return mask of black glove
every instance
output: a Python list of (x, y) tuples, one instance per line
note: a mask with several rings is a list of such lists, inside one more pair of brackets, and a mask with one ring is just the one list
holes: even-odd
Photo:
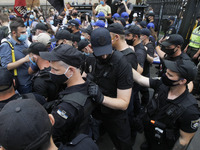
[(88, 90), (89, 94), (94, 101), (100, 104), (102, 104), (103, 100), (104, 100), (104, 96), (99, 88), (99, 86), (92, 82), (89, 84)]

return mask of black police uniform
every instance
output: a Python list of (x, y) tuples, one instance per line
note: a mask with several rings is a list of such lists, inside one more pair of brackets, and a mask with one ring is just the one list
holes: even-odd
[(33, 90), (35, 92), (45, 97), (46, 99), (47, 97), (47, 101), (51, 101), (57, 99), (58, 93), (58, 89), (59, 89), (57, 85), (50, 79), (50, 73), (51, 67), (47, 67), (49, 68), (46, 68), (42, 70), (38, 71), (39, 72), (35, 74), (32, 80)]
[(147, 107), (147, 116), (145, 122), (145, 134), (147, 141), (150, 146), (149, 150), (168, 150), (172, 149), (175, 143), (179, 137), (180, 136), (179, 131), (180, 130), (181, 130), (188, 133), (193, 133), (197, 131), (198, 127), (200, 114), (198, 109), (198, 105), (195, 98), (189, 93), (187, 87), (183, 94), (180, 95), (180, 96), (173, 100), (167, 99), (168, 95), (169, 87), (164, 85), (160, 80), (152, 79), (150, 79), (150, 87), (154, 89), (155, 90), (154, 95)]
[(132, 68), (136, 69), (137, 71), (137, 66), (138, 66), (136, 53), (130, 48), (126, 48), (125, 50), (119, 51), (121, 52), (125, 55), (128, 62), (129, 63), (131, 64)]
[[(164, 57), (164, 60), (176, 61), (179, 60), (191, 60), (191, 59), (186, 53), (182, 53), (178, 56), (174, 57), (172, 57), (166, 54)], [(161, 61), (162, 68), (161, 66), (159, 72), (158, 76), (162, 76), (166, 71), (166, 68), (163, 61)]]
[(176, 34), (176, 30), (175, 25), (173, 25), (169, 26), (169, 27), (164, 36), (164, 37), (168, 36), (172, 34)]
[[(135, 46), (134, 47), (137, 58), (137, 60), (140, 65), (143, 69), (143, 72), (145, 72), (144, 68), (145, 69), (146, 69), (145, 66), (146, 59), (147, 55), (147, 52), (143, 44), (141, 43), (140, 43)], [(140, 91), (141, 87), (139, 84), (135, 83), (134, 84), (132, 92), (132, 98), (131, 96), (133, 103), (134, 115), (135, 115), (139, 114), (140, 110), (140, 102), (138, 92)], [(132, 113), (131, 110), (130, 113)]]
[(97, 146), (89, 136), (84, 134), (81, 134), (76, 137), (70, 142), (65, 145), (64, 145), (61, 143), (56, 143), (56, 146), (59, 147), (58, 150), (98, 150), (99, 148)]
[(89, 118), (91, 113), (95, 107), (95, 104), (88, 95), (88, 86), (89, 82), (87, 80), (85, 83), (66, 88), (65, 90), (59, 93), (59, 99), (55, 102), (56, 106), (53, 108), (52, 113), (55, 119), (55, 123), (53, 127), (53, 137), (56, 142), (60, 142), (65, 143), (70, 141), (80, 133), (89, 134)]
[[(93, 71), (94, 82), (99, 86), (103, 94), (103, 95), (115, 98), (117, 97), (117, 89), (122, 89), (120, 90), (132, 88), (133, 79), (132, 76), (132, 72), (131, 67), (126, 60), (125, 56), (120, 52), (119, 51), (115, 51), (107, 57), (110, 57), (107, 63), (101, 63), (101, 62), (97, 60), (96, 63), (95, 67)], [(111, 138), (116, 148), (122, 150), (128, 150), (132, 149), (131, 145), (131, 141), (130, 128), (127, 116), (126, 111), (119, 110), (115, 110), (102, 105), (101, 106), (97, 108), (94, 117), (103, 121), (103, 125), (106, 130)]]

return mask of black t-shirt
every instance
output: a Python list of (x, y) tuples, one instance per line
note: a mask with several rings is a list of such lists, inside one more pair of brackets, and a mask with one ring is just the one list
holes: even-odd
[[(118, 7), (120, 8), (119, 15), (121, 15), (121, 13), (126, 12), (126, 10), (124, 4), (123, 4)], [(133, 8), (133, 4), (129, 2), (128, 4), (127, 2), (127, 6), (129, 10), (132, 10)]]
[[(85, 97), (81, 97), (81, 101), (84, 101), (86, 102), (83, 104), (82, 105), (76, 102), (74, 102), (80, 98), (76, 98), (76, 100), (71, 100), (70, 98), (67, 102), (63, 100), (62, 102), (53, 108), (52, 112), (51, 112), (55, 119), (55, 123), (53, 127), (53, 137), (56, 142), (64, 142), (69, 141), (74, 138), (75, 135), (79, 133), (89, 134), (89, 117), (91, 113), (95, 107), (95, 103), (92, 101), (90, 97), (86, 97), (86, 101), (84, 99)], [(63, 99), (65, 95), (69, 95), (75, 93), (79, 94), (80, 93), (87, 96), (88, 94), (88, 86), (89, 82), (87, 80), (85, 83), (76, 85), (69, 87), (68, 87), (63, 91), (59, 93), (60, 100), (62, 100)]]
[[(148, 76), (149, 78), (150, 71), (150, 67), (151, 65), (147, 60), (146, 58), (143, 71), (142, 75), (144, 76)], [(152, 42), (150, 42), (145, 45), (147, 49), (147, 54), (152, 57), (154, 57), (154, 47)]]
[(137, 62), (137, 57), (135, 53), (131, 48), (128, 48), (122, 51), (119, 52), (122, 52), (124, 54), (129, 64), (130, 63), (132, 67), (133, 68), (136, 70), (137, 70), (138, 63)]
[(0, 110), (9, 102), (13, 100), (15, 100), (19, 98), (21, 96), (18, 94), (16, 94), (11, 97), (5, 100), (0, 101)]
[[(160, 80), (150, 79), (150, 87), (154, 89), (158, 94), (157, 97), (157, 102), (155, 103), (159, 104), (158, 109), (158, 110), (155, 115), (155, 116), (151, 116), (154, 117), (150, 119), (155, 119), (157, 114), (159, 113), (159, 109), (160, 110), (165, 106), (169, 104), (175, 105), (179, 105), (182, 101), (190, 101), (194, 100), (196, 102), (195, 98), (189, 93), (187, 87), (186, 90), (180, 96), (175, 99), (171, 100), (167, 98), (168, 96), (169, 87), (164, 85)], [(176, 128), (188, 133), (192, 133), (197, 131), (199, 122), (200, 122), (200, 117), (197, 103), (187, 107), (187, 108), (180, 117), (176, 120), (175, 124)], [(166, 120), (159, 119), (162, 120), (164, 124)]]
[(99, 150), (98, 146), (94, 143), (94, 141), (87, 135), (81, 134), (79, 135), (70, 142), (68, 144), (64, 145), (61, 143), (56, 143), (56, 145), (58, 148), (58, 150)]
[(144, 65), (147, 55), (147, 52), (145, 48), (142, 43), (140, 43), (135, 46), (134, 47), (137, 58), (137, 61), (143, 69)]
[(117, 98), (117, 89), (122, 89), (120, 90), (128, 89), (132, 87), (133, 80), (132, 73), (132, 69), (130, 65), (127, 61), (125, 57), (122, 53), (118, 51), (114, 51), (108, 63), (104, 64), (102, 64), (97, 61), (96, 62), (96, 66), (93, 75), (95, 79), (94, 81), (98, 84), (101, 89), (103, 94), (107, 96), (115, 98), (116, 96)]
[(58, 88), (56, 84), (56, 83), (53, 82), (50, 77), (50, 72), (48, 72), (52, 69), (49, 67), (39, 71), (34, 77), (32, 81), (33, 83), (33, 91), (45, 97), (49, 101), (51, 101), (57, 99), (58, 93)]

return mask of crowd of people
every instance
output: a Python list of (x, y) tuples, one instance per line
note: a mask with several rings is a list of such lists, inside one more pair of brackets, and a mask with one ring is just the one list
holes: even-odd
[[(198, 129), (200, 121), (200, 113), (196, 99), (200, 97), (200, 67), (199, 63), (200, 57), (200, 25), (198, 20), (192, 33), (190, 42), (183, 51), (184, 38), (176, 32), (176, 18), (171, 15), (168, 19), (168, 28), (161, 39), (156, 35), (159, 29), (153, 10), (150, 6), (144, 17), (132, 12), (133, 6), (128, 0), (114, 2), (117, 8), (116, 13), (111, 12), (112, 8), (106, 4), (106, 0), (100, 0), (98, 5), (93, 8), (92, 13), (81, 13), (67, 3), (64, 11), (59, 14), (52, 6), (46, 15), (37, 7), (27, 10), (27, 14), (23, 18), (19, 17), (11, 10), (4, 8), (0, 16), (0, 89), (0, 140), (1, 150), (55, 150), (59, 149), (86, 150), (98, 150), (98, 139), (107, 132), (116, 150), (131, 150), (135, 143), (137, 132), (144, 133), (146, 140), (140, 147), (141, 150), (185, 150)], [(158, 77), (151, 77), (150, 74), (152, 65), (156, 56), (160, 58)], [(154, 94), (150, 98), (149, 88), (154, 88)]]

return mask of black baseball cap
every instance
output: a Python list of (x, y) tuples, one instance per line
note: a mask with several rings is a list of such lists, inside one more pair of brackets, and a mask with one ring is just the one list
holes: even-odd
[(72, 40), (72, 36), (70, 32), (64, 29), (63, 29), (61, 30), (60, 30), (56, 33), (55, 38), (54, 38), (49, 41), (54, 42), (55, 42), (62, 39), (70, 40), (71, 41)]
[(33, 42), (29, 47), (29, 48), (24, 50), (23, 52), (26, 54), (32, 53), (38, 55), (39, 55), (39, 52), (43, 52), (48, 51), (48, 50), (44, 44), (39, 42)]
[(40, 52), (40, 55), (43, 59), (51, 61), (62, 61), (67, 64), (75, 67), (78, 68), (83, 64), (84, 60), (84, 55), (79, 51), (75, 48), (71, 46), (66, 44), (64, 44), (57, 46), (53, 51), (49, 52)]
[(128, 34), (133, 34), (140, 35), (141, 33), (141, 29), (136, 25), (130, 25), (125, 31), (126, 36)]
[(95, 56), (100, 56), (108, 54), (111, 54), (112, 52), (112, 48), (111, 37), (109, 31), (105, 28), (98, 28), (94, 30), (93, 31), (91, 34), (91, 43), (93, 50)]
[(80, 51), (90, 44), (88, 40), (86, 39), (81, 40), (78, 44), (78, 50), (80, 50)]
[(171, 16), (167, 19), (169, 20), (173, 20), (174, 22), (175, 18), (176, 17)]
[(115, 34), (120, 34), (124, 35), (125, 33), (124, 32), (124, 28), (121, 24), (117, 23), (112, 23), (114, 24), (109, 25), (107, 29), (110, 31), (108, 32), (117, 33)]
[(50, 141), (52, 125), (50, 121), (49, 117), (45, 109), (36, 100), (30, 99), (21, 99), (19, 100), (13, 100), (6, 104), (3, 108), (0, 113), (0, 134), (1, 132), (0, 140), (0, 144), (7, 150), (30, 150), (37, 149), (43, 145), (48, 141)]
[(81, 28), (81, 32), (86, 33), (88, 33), (90, 36), (92, 31), (93, 30), (91, 25), (90, 25), (86, 28)]
[(68, 20), (70, 21), (66, 24), (73, 26), (79, 27), (79, 22), (77, 20), (71, 19), (73, 20)]
[(1, 67), (0, 68), (0, 92), (1, 92), (5, 91), (9, 89), (13, 83), (13, 77), (12, 73), (5, 68)]
[(146, 28), (147, 25), (146, 21), (141, 21), (139, 24), (142, 28)]
[(179, 73), (181, 76), (182, 77), (187, 80), (187, 82), (193, 81), (195, 78), (197, 74), (197, 68), (195, 64), (190, 60), (180, 60), (174, 61), (164, 60), (164, 61), (166, 68), (170, 69), (172, 71)]
[(120, 17), (119, 17), (115, 19), (121, 22), (123, 26), (126, 26), (126, 22), (124, 18)]
[(141, 29), (141, 35), (143, 35), (150, 36), (151, 34), (150, 30), (146, 28), (142, 28), (144, 29)]
[(47, 25), (46, 25), (42, 23), (38, 23), (35, 28), (35, 29), (39, 29), (45, 31), (49, 30), (48, 29)]
[(160, 44), (166, 47), (172, 45), (182, 45), (184, 42), (184, 40), (182, 36), (178, 34), (171, 34), (173, 35), (169, 35), (169, 36), (165, 38), (167, 39)]

